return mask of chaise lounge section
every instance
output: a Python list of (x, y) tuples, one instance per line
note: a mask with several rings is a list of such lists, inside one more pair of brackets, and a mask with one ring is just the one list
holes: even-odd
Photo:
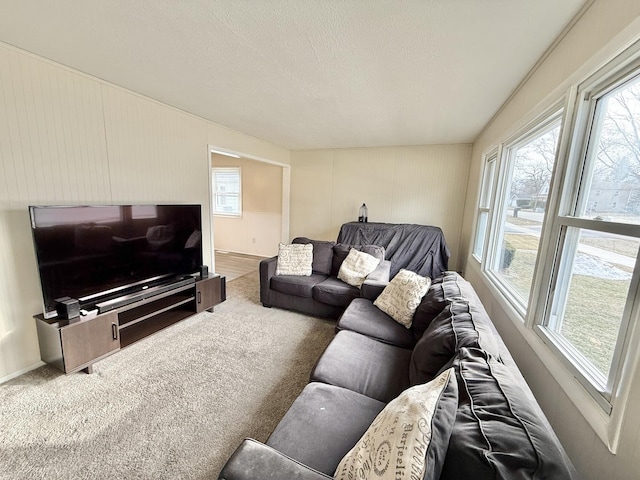
[[(441, 393), (432, 418), (428, 423), (430, 440), (421, 461), (425, 470), (418, 478), (431, 479), (578, 479), (577, 474), (471, 285), (455, 272), (447, 272), (434, 281), (417, 309), (410, 327), (400, 331), (395, 320), (381, 311), (368, 299), (355, 299), (337, 322), (336, 335), (316, 364), (308, 383), (264, 445), (247, 438), (227, 462), (219, 478), (229, 480), (257, 478), (293, 479), (350, 478), (344, 461), (354, 458), (349, 452), (371, 446), (373, 435), (380, 435), (379, 423), (387, 411), (417, 388), (428, 387), (450, 373), (451, 379)], [(373, 467), (394, 469), (397, 479), (417, 465), (408, 465), (394, 448), (377, 458)], [(364, 466), (356, 478), (374, 478)], [(388, 444), (383, 436), (376, 445)], [(391, 442), (392, 428), (385, 431)]]

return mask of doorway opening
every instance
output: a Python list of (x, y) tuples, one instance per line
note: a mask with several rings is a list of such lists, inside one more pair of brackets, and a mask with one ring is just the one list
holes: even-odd
[(208, 154), (210, 174), (211, 229), (213, 271), (227, 276), (227, 281), (257, 269), (259, 261), (277, 254), (279, 242), (287, 243), (289, 235), (290, 165), (219, 147), (210, 145)]

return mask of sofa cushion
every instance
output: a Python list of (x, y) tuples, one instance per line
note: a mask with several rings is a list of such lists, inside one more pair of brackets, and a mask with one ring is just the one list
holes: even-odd
[(286, 276), (284, 275), (271, 277), (270, 284), (272, 289), (278, 292), (299, 297), (312, 297), (312, 291), (315, 286), (323, 281), (327, 278), (326, 275), (316, 274), (312, 274), (309, 276)]
[(341, 459), (356, 443), (386, 404), (347, 389), (321, 383), (313, 382), (306, 386), (291, 406), (267, 441), (267, 445), (300, 462), (321, 472), (332, 475)]
[(312, 293), (313, 298), (320, 302), (332, 305), (347, 307), (354, 298), (360, 297), (360, 289), (347, 284), (335, 277), (325, 277), (326, 279), (320, 283), (314, 286)]
[(347, 256), (341, 265), (338, 274), (338, 278), (349, 285), (360, 288), (366, 277), (374, 271), (380, 262), (380, 260), (370, 254), (351, 248)]
[(332, 477), (317, 471), (285, 455), (271, 447), (251, 438), (245, 438), (226, 463), (217, 478), (227, 480), (241, 480), (262, 478), (267, 479), (325, 480), (331, 480)]
[(313, 256), (312, 269), (313, 273), (318, 273), (328, 275), (331, 273), (333, 254), (333, 249), (335, 242), (331, 241), (313, 240), (306, 237), (297, 237), (292, 240), (293, 244), (313, 244)]
[(458, 402), (456, 377), (453, 368), (449, 368), (429, 383), (416, 386), (406, 390), (388, 404), (375, 420), (356, 445), (340, 462), (334, 476), (338, 480), (350, 480), (356, 478), (367, 480), (394, 480), (398, 478), (412, 478), (430, 480), (437, 480), (440, 475), (453, 425)]
[(337, 333), (320, 358), (311, 375), (311, 381), (317, 381), (346, 388), (384, 402), (389, 402), (410, 385), (408, 375), (411, 350), (386, 344), (357, 333), (345, 330)]
[(476, 480), (492, 479), (576, 479), (577, 474), (535, 400), (526, 387), (502, 363), (487, 355), (481, 349), (461, 348), (455, 367), (457, 371), (459, 390), (459, 405), (441, 477), (442, 480), (469, 478)]
[(411, 349), (415, 344), (415, 339), (411, 331), (407, 329), (374, 305), (370, 299), (358, 298), (352, 301), (341, 316), (336, 326), (336, 330), (347, 330), (356, 332), (385, 343)]
[(431, 282), (430, 278), (421, 276), (408, 270), (401, 269), (398, 273), (389, 283), (373, 304), (379, 308), (390, 316), (399, 323), (407, 328), (411, 327), (414, 314), (423, 297), (429, 288)]
[(450, 302), (455, 299), (463, 298), (461, 284), (469, 283), (455, 272), (444, 272), (442, 275), (432, 280), (431, 285), (418, 306), (413, 317), (412, 328), (417, 339), (419, 339), (433, 320), (445, 307)]
[(491, 321), (479, 302), (479, 300), (470, 302), (463, 298), (451, 302), (431, 323), (413, 350), (410, 368), (410, 381), (412, 385), (423, 383), (432, 379), (456, 354), (461, 347), (474, 347), (481, 348), (496, 359), (500, 359), (500, 345), (491, 326)]
[(373, 245), (350, 245), (337, 243), (339, 244), (334, 245), (332, 262), (331, 275), (337, 277), (342, 263), (350, 252), (351, 248), (358, 250), (373, 256), (381, 261), (385, 260), (385, 251), (384, 247)]
[(308, 276), (312, 274), (313, 245), (309, 244), (284, 244), (280, 243), (278, 251), (276, 271), (275, 275), (291, 275)]

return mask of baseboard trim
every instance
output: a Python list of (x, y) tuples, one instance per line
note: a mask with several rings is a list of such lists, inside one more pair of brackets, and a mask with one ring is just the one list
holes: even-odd
[(0, 378), (0, 384), (4, 383), (15, 378), (20, 376), (46, 364), (41, 361), (38, 362), (30, 366), (12, 373)]

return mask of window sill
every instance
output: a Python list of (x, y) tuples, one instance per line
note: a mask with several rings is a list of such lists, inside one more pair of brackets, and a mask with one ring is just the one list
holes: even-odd
[(233, 218), (242, 219), (243, 216), (242, 213), (238, 214), (224, 213), (213, 213), (213, 216), (216, 217)]

